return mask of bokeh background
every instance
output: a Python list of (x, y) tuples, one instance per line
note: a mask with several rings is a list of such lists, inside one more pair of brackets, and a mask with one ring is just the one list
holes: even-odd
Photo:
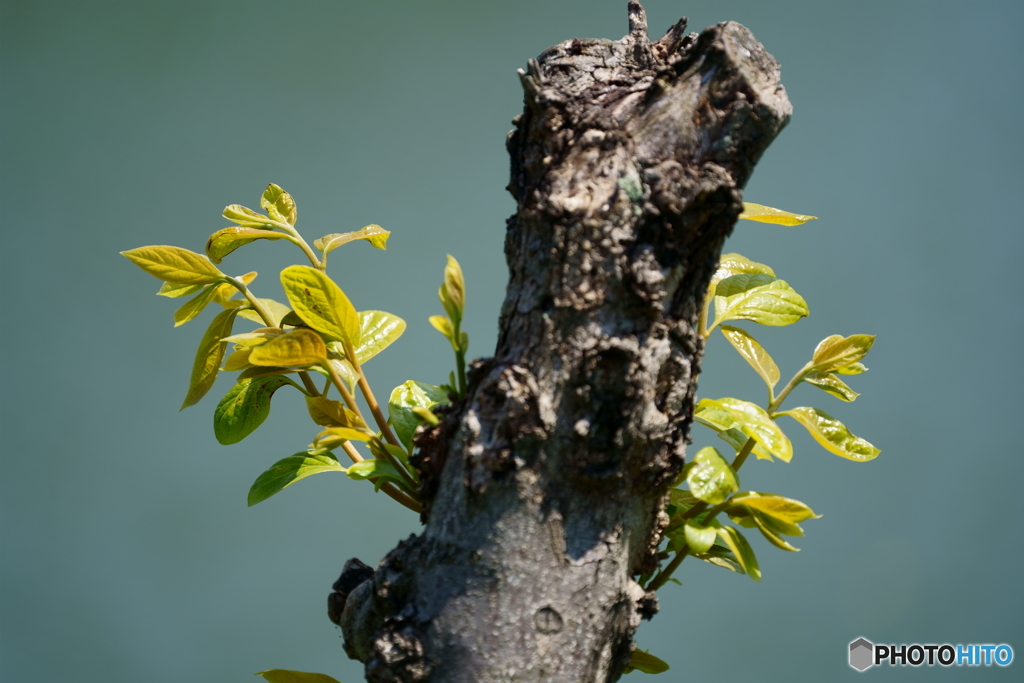
[[(314, 432), (297, 394), (280, 391), (268, 423), (242, 444), (222, 448), (212, 437), (211, 411), (231, 382), (223, 378), (202, 404), (179, 413), (195, 346), (210, 315), (173, 330), (174, 301), (153, 296), (160, 284), (116, 254), (143, 244), (174, 244), (200, 251), (226, 203), (254, 204), (268, 181), (293, 192), (308, 237), (379, 223), (394, 232), (386, 253), (357, 242), (333, 254), (330, 269), (358, 307), (392, 311), (410, 321), (405, 337), (367, 367), (379, 395), (408, 378), (440, 383), (453, 365), (449, 346), (425, 321), (441, 308), (435, 297), (446, 253), (457, 255), (466, 271), (472, 356), (491, 353), (507, 275), (502, 253), (505, 219), (511, 212), (504, 138), (522, 101), (515, 70), (549, 45), (574, 37), (620, 38), (627, 31), (625, 2), (489, 3), (247, 2), (4, 2), (0, 4), (0, 204), (2, 208), (2, 464), (0, 478), (0, 680), (122, 683), (243, 682), (266, 668), (293, 668), (361, 681), (362, 666), (344, 657), (339, 631), (325, 617), (325, 598), (347, 557), (372, 563), (419, 526), (413, 515), (342, 476), (314, 477), (249, 510), (244, 501), (250, 482), (271, 463), (306, 446)], [(847, 643), (860, 636), (882, 643), (1010, 643), (1024, 657), (1021, 412), (1022, 248), (1024, 4), (1009, 2), (757, 2), (648, 0), (652, 35), (686, 14), (694, 30), (729, 18), (747, 25), (780, 61), (796, 115), (753, 174), (746, 199), (822, 217), (804, 228), (740, 224), (726, 248), (768, 263), (809, 300), (813, 316), (794, 327), (756, 331), (787, 373), (796, 369), (826, 334), (877, 333), (868, 374), (849, 380), (864, 396), (848, 405), (806, 386), (792, 400), (830, 410), (884, 452), (868, 465), (829, 456), (791, 422), (796, 454), (792, 464), (752, 462), (743, 473), (744, 486), (799, 497), (825, 516), (807, 523), (802, 553), (784, 554), (755, 539), (765, 576), (761, 584), (699, 562), (687, 562), (637, 641), (673, 665), (661, 680), (821, 681), (854, 679), (846, 660)], [(711, 344), (699, 395), (762, 398), (760, 381), (720, 337)], [(286, 243), (255, 243), (224, 261), (233, 272), (260, 271), (256, 292), (281, 299), (275, 271), (302, 258)], [(1009, 669), (874, 669), (874, 678), (1011, 679), (1024, 661)], [(718, 443), (698, 426), (695, 446)]]

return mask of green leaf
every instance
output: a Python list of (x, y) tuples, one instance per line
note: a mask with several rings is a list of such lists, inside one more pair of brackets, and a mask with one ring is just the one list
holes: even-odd
[[(282, 319), (292, 310), (286, 306), (272, 299), (258, 299), (273, 318), (271, 326), (280, 327)], [(240, 311), (239, 316), (257, 323), (264, 326), (266, 323), (255, 310), (249, 309)]]
[(208, 239), (205, 250), (210, 259), (215, 263), (220, 263), (225, 256), (242, 246), (258, 239), (280, 240), (287, 237), (283, 233), (242, 226), (234, 226), (219, 230), (211, 235)]
[(755, 554), (744, 536), (736, 528), (724, 526), (716, 530), (718, 535), (727, 545), (736, 559), (750, 577), (755, 581), (761, 581), (761, 574)]
[(708, 551), (713, 544), (717, 535), (717, 531), (715, 527), (711, 526), (704, 527), (699, 525), (691, 520), (688, 520), (684, 526), (684, 531), (685, 539), (692, 553), (697, 554), (702, 554)]
[(271, 230), (275, 227), (271, 219), (248, 208), (237, 204), (226, 206), (223, 212), (224, 217), (242, 226)]
[(444, 281), (439, 296), (453, 322), (461, 321), (464, 309), (465, 295), (465, 286), (463, 273), (460, 265), (454, 257), (447, 255), (447, 262), (444, 273)]
[(759, 324), (770, 326), (785, 326), (796, 322), (810, 313), (805, 300), (784, 281), (765, 274), (738, 274), (728, 277), (717, 284), (714, 297), (715, 319), (712, 327), (729, 320), (750, 320)]
[(751, 261), (745, 257), (737, 253), (729, 253), (721, 255), (718, 267), (711, 280), (712, 285), (716, 285), (721, 281), (734, 275), (743, 274), (763, 274), (774, 278), (776, 273), (767, 265)]
[(823, 373), (832, 372), (859, 361), (870, 351), (876, 335), (869, 335), (857, 334), (845, 338), (840, 335), (833, 335), (821, 341), (815, 349), (812, 359), (812, 370)]
[(274, 220), (294, 226), (297, 221), (297, 209), (294, 200), (291, 195), (275, 184), (271, 183), (266, 188), (261, 199), (261, 205)]
[(835, 372), (841, 375), (857, 375), (868, 371), (868, 368), (861, 363), (857, 362), (837, 369)]
[(743, 202), (744, 210), (739, 216), (740, 219), (791, 226), (799, 225), (816, 219), (818, 217), (792, 213), (782, 210), (753, 203)]
[(358, 240), (366, 240), (375, 248), (385, 250), (390, 232), (375, 224), (370, 224), (357, 231), (342, 233), (337, 233), (326, 235), (314, 241), (313, 246), (325, 254), (347, 243)]
[(386, 480), (391, 480), (404, 485), (404, 480), (395, 468), (387, 460), (373, 459), (368, 459), (354, 464), (347, 468), (347, 475), (352, 479), (357, 480), (372, 479), (370, 478), (379, 479), (378, 484)]
[(308, 411), (312, 420), (318, 425), (326, 427), (348, 427), (360, 429), (366, 426), (354, 412), (345, 407), (342, 402), (330, 400), (323, 396), (307, 397), (306, 402)]
[(865, 440), (852, 434), (845, 425), (824, 411), (809, 407), (798, 407), (777, 414), (787, 415), (800, 422), (817, 441), (827, 450), (837, 455), (854, 461), (865, 462), (874, 459), (881, 451)]
[(206, 307), (211, 302), (217, 299), (218, 295), (222, 295), (225, 288), (232, 291), (237, 291), (231, 284), (220, 284), (218, 285), (209, 285), (203, 291), (180, 307), (174, 314), (175, 328), (190, 321), (199, 315)]
[(645, 651), (637, 649), (632, 652), (631, 658), (624, 673), (629, 673), (634, 670), (649, 674), (658, 674), (669, 670), (669, 665), (665, 662), (657, 657)]
[(750, 492), (742, 492), (733, 497), (732, 502), (760, 512), (764, 514), (788, 523), (795, 524), (813, 518), (818, 518), (810, 507), (800, 501), (773, 494)]
[(336, 679), (324, 674), (275, 669), (257, 673), (270, 683), (339, 683)]
[(238, 382), (272, 376), (292, 373), (297, 371), (292, 368), (270, 367), (262, 367), (254, 366), (243, 370), (237, 377)]
[(454, 339), (454, 332), (451, 321), (447, 316), (439, 315), (429, 316), (428, 320), (432, 326), (436, 329), (443, 335), (451, 341)]
[(337, 447), (346, 441), (355, 440), (364, 442), (368, 442), (375, 438), (375, 435), (364, 429), (359, 429), (348, 427), (329, 427), (318, 434), (314, 440), (314, 444), (317, 448), (332, 449)]
[(770, 416), (761, 408), (755, 404), (737, 399), (731, 398), (723, 398), (718, 400), (702, 399), (698, 406), (719, 407), (730, 413), (732, 417), (736, 419), (738, 428), (749, 436), (754, 438), (760, 443), (771, 453), (785, 462), (789, 462), (792, 457), (792, 446), (789, 440)]
[(686, 480), (692, 495), (702, 501), (715, 505), (722, 503), (733, 493), (738, 490), (738, 482), (736, 474), (715, 448), (706, 446), (695, 455), (692, 465), (687, 474)]
[(298, 453), (278, 461), (256, 479), (249, 491), (247, 501), (249, 507), (261, 502), (272, 496), (294, 483), (306, 477), (323, 472), (333, 471), (346, 472), (346, 468), (341, 466), (333, 455), (326, 453), (315, 455), (311, 455), (304, 453)]
[(283, 335), (278, 336), (264, 344), (254, 348), (249, 357), (249, 361), (252, 365), (283, 367), (306, 367), (327, 362), (327, 349), (322, 339), (313, 331), (301, 328), (297, 328)]
[[(219, 285), (215, 294), (213, 300), (225, 307), (233, 307), (247, 304), (249, 302), (235, 301), (231, 301), (232, 297), (240, 294), (239, 290), (231, 283), (226, 283), (223, 285)], [(249, 285), (257, 277), (258, 273), (254, 271), (238, 277), (245, 285)]]
[(359, 342), (355, 349), (356, 360), (361, 365), (379, 353), (400, 337), (406, 328), (406, 324), (404, 320), (392, 314), (380, 311), (363, 311), (358, 314), (360, 323)]
[(775, 362), (771, 357), (751, 335), (742, 329), (730, 326), (722, 325), (720, 330), (730, 343), (764, 380), (773, 389), (780, 379), (780, 372)]
[(222, 399), (214, 412), (214, 433), (219, 443), (226, 445), (238, 443), (258, 428), (269, 415), (271, 398), (278, 389), (287, 384), (295, 384), (289, 379), (282, 376), (273, 376), (238, 383)]
[(784, 539), (781, 536), (768, 522), (768, 518), (756, 511), (750, 516), (756, 527), (769, 543), (783, 550), (794, 552), (799, 552), (800, 549), (792, 545)]
[[(737, 427), (718, 432), (719, 437), (731, 445), (738, 453), (744, 446), (749, 438), (742, 430)], [(755, 439), (755, 444), (752, 451), (756, 458), (771, 461), (773, 461), (772, 456), (762, 444)], [(738, 425), (740, 423), (734, 422)]]
[(354, 307), (340, 288), (325, 274), (314, 268), (303, 266), (290, 266), (281, 272), (281, 281), (292, 308), (309, 326), (333, 339), (358, 348), (360, 341), (360, 319)]
[(203, 289), (204, 285), (186, 285), (169, 282), (164, 282), (156, 295), (172, 298), (179, 298), (192, 295), (198, 293)]
[(740, 574), (746, 574), (746, 572), (733, 553), (727, 546), (719, 545), (720, 541), (716, 541), (716, 544), (706, 553), (694, 556), (698, 559)]
[(855, 392), (834, 374), (814, 371), (805, 374), (802, 378), (803, 381), (818, 387), (844, 401), (849, 402), (854, 401), (860, 394)]
[(170, 246), (147, 246), (120, 253), (151, 275), (159, 279), (176, 284), (191, 285), (211, 284), (226, 277), (204, 256), (182, 248)]
[(409, 380), (395, 388), (391, 394), (388, 406), (390, 421), (398, 438), (407, 448), (411, 447), (413, 435), (421, 420), (412, 410), (416, 407), (430, 409), (435, 405), (448, 402), (448, 395), (439, 387), (425, 383)]
[(201, 400), (213, 385), (219, 371), (220, 364), (223, 359), (227, 343), (223, 341), (224, 337), (230, 336), (237, 309), (228, 309), (218, 314), (211, 322), (200, 342), (194, 361), (188, 390), (181, 409), (191, 406)]

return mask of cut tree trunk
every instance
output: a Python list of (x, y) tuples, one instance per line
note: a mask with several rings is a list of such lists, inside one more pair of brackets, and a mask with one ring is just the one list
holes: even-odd
[(687, 36), (684, 18), (657, 41), (649, 41), (643, 8), (629, 3), (630, 34), (619, 40), (574, 39), (552, 46), (520, 72), (526, 105), (507, 141), (512, 167), (510, 188), (519, 206), (508, 222), (505, 249), (511, 275), (494, 357), (473, 363), (467, 399), (451, 407), (439, 427), (419, 433), (416, 465), (423, 479), (425, 531), (401, 543), (374, 569), (350, 560), (330, 599), (331, 618), (342, 626), (348, 655), (365, 662), (367, 681), (380, 682), (615, 681), (630, 659), (637, 625), (657, 612), (657, 601), (632, 578), (655, 569), (667, 495), (683, 465), (703, 344), (696, 331), (699, 311), (723, 244), (742, 209), (742, 190), (758, 159), (792, 113), (776, 63), (745, 27), (729, 21)]

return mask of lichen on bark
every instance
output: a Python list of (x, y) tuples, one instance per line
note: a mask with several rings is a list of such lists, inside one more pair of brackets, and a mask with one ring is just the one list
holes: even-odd
[(621, 675), (634, 647), (632, 638), (641, 620), (657, 612), (657, 602), (633, 578), (653, 568), (663, 525), (665, 497), (683, 465), (703, 344), (695, 329), (700, 305), (723, 244), (742, 208), (742, 190), (755, 164), (792, 113), (775, 61), (743, 26), (730, 21), (687, 35), (685, 18), (652, 43), (641, 5), (629, 2), (630, 33), (620, 40), (574, 39), (552, 46), (519, 73), (526, 103), (507, 142), (512, 164), (509, 189), (519, 205), (507, 225), (505, 251), (511, 273), (494, 357), (473, 364), (467, 398), (447, 412), (440, 426), (417, 435), (426, 527), (387, 555), (374, 572), (350, 563), (330, 599), (332, 619), (342, 626), (348, 654), (366, 663), (367, 680), (378, 682), (614, 681)]

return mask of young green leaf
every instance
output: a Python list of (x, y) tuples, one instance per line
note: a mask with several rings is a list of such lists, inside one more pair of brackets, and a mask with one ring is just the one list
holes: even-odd
[(244, 226), (233, 226), (216, 231), (208, 239), (205, 249), (207, 256), (215, 263), (221, 263), (223, 258), (238, 248), (258, 239), (278, 240), (287, 237), (283, 233)]
[(390, 421), (398, 438), (407, 448), (411, 447), (413, 433), (421, 422), (420, 418), (413, 412), (413, 408), (418, 407), (429, 409), (440, 403), (448, 403), (448, 395), (440, 387), (410, 380), (395, 388), (390, 397), (388, 406)]
[(357, 480), (361, 480), (373, 478), (379, 478), (378, 483), (381, 483), (386, 480), (391, 480), (399, 484), (404, 486), (404, 480), (395, 468), (388, 461), (379, 459), (371, 459), (356, 463), (347, 468), (347, 475), (352, 479)]
[(307, 408), (311, 418), (317, 425), (328, 427), (348, 427), (358, 429), (363, 429), (365, 425), (354, 412), (345, 407), (343, 403), (320, 396), (313, 397), (306, 397)]
[(271, 230), (275, 227), (271, 219), (248, 208), (237, 204), (226, 206), (223, 212), (223, 216), (228, 219), (242, 226), (262, 229), (267, 230)]
[(454, 344), (454, 332), (451, 321), (447, 316), (439, 315), (429, 316), (428, 320), (431, 325)]
[(172, 298), (179, 298), (192, 295), (198, 293), (203, 289), (204, 285), (186, 285), (169, 282), (164, 282), (156, 295)]
[(255, 347), (249, 357), (249, 362), (254, 365), (284, 367), (305, 367), (327, 363), (327, 350), (325, 344), (318, 334), (310, 330), (298, 328), (283, 335), (278, 336), (262, 345)]
[(444, 280), (438, 294), (441, 301), (446, 311), (453, 322), (456, 326), (462, 319), (464, 309), (465, 293), (465, 286), (464, 279), (460, 264), (454, 257), (448, 255), (444, 275)]
[[(273, 327), (280, 327), (282, 319), (292, 310), (286, 306), (272, 299), (258, 299), (273, 318), (270, 322)], [(259, 314), (255, 310), (249, 309), (240, 311), (239, 316), (257, 323), (263, 326), (267, 324)]]
[(375, 224), (370, 224), (357, 231), (342, 233), (337, 233), (326, 235), (314, 241), (313, 246), (325, 254), (343, 245), (356, 240), (365, 240), (375, 248), (385, 250), (390, 232)]
[(755, 404), (737, 399), (731, 398), (723, 398), (718, 400), (702, 399), (698, 406), (715, 406), (726, 410), (738, 422), (737, 427), (747, 435), (754, 438), (767, 448), (769, 452), (784, 461), (789, 462), (792, 457), (792, 444), (771, 417), (761, 408)]
[(845, 425), (824, 411), (809, 407), (798, 407), (777, 414), (788, 415), (802, 424), (816, 441), (827, 450), (837, 455), (854, 461), (863, 462), (874, 459), (881, 451), (865, 440), (852, 434)]
[(796, 226), (818, 218), (817, 217), (793, 213), (774, 208), (752, 203), (744, 202), (744, 209), (738, 218), (761, 222), (778, 224), (788, 226)]
[(788, 523), (795, 524), (813, 518), (818, 518), (810, 507), (800, 501), (773, 494), (750, 492), (742, 492), (733, 497), (732, 502), (760, 512), (766, 515)]
[(147, 246), (120, 253), (151, 275), (167, 282), (184, 285), (196, 285), (211, 284), (226, 277), (204, 256), (182, 248), (170, 246)]
[[(734, 450), (738, 452), (743, 448), (750, 437), (737, 427), (718, 432), (718, 437), (727, 442)], [(755, 443), (752, 451), (756, 458), (771, 461), (773, 461), (772, 456), (764, 446), (755, 439)], [(740, 423), (736, 422), (737, 426)]]
[(706, 446), (695, 455), (692, 466), (687, 473), (686, 480), (692, 495), (702, 501), (715, 505), (722, 503), (733, 493), (738, 490), (738, 482), (736, 474), (715, 448)]
[(230, 354), (225, 361), (221, 369), (227, 372), (244, 371), (254, 366), (248, 361), (252, 351), (252, 347), (246, 347), (241, 349), (237, 349)]
[(287, 384), (296, 385), (288, 378), (281, 376), (273, 376), (238, 383), (222, 399), (214, 412), (214, 433), (219, 443), (226, 445), (238, 443), (258, 428), (269, 415), (271, 398), (278, 389)]
[(211, 322), (199, 344), (193, 365), (188, 390), (181, 409), (191, 406), (201, 400), (213, 385), (216, 379), (225, 351), (227, 343), (223, 341), (224, 337), (230, 336), (237, 309), (228, 309), (218, 314)]
[(761, 581), (761, 574), (755, 554), (744, 536), (734, 527), (723, 526), (716, 530), (720, 538), (725, 542), (747, 574), (755, 581)]
[(319, 448), (332, 449), (338, 447), (344, 442), (354, 440), (364, 442), (368, 442), (376, 437), (367, 430), (348, 427), (329, 427), (318, 434), (314, 440), (314, 445)]
[(792, 545), (784, 539), (775, 530), (767, 521), (767, 517), (756, 511), (750, 516), (756, 527), (769, 543), (783, 550), (794, 552), (799, 552), (800, 549)]
[(740, 574), (746, 574), (746, 572), (732, 551), (718, 538), (715, 544), (707, 553), (695, 555), (698, 559)]
[(684, 533), (686, 542), (693, 554), (702, 554), (708, 551), (714, 543), (717, 533), (717, 529), (713, 526), (703, 527), (691, 520), (687, 520), (684, 526)]
[(275, 221), (283, 222), (293, 226), (297, 221), (297, 209), (294, 200), (291, 195), (275, 184), (271, 183), (266, 188), (261, 199), (261, 205)]
[[(237, 301), (232, 303), (231, 298), (241, 293), (232, 283), (226, 283), (222, 285), (218, 285), (213, 301), (217, 302), (225, 307), (234, 307), (238, 305), (244, 305), (248, 302)], [(258, 273), (254, 271), (238, 277), (245, 285), (249, 285), (257, 277)]]
[(829, 393), (846, 402), (853, 402), (860, 394), (855, 392), (834, 374), (811, 371), (806, 374), (802, 377), (802, 381), (809, 383)]
[(359, 342), (355, 349), (356, 360), (361, 365), (379, 353), (400, 337), (406, 327), (405, 321), (395, 315), (380, 311), (363, 311), (358, 314), (360, 323)]
[(247, 502), (250, 507), (267, 499), (294, 483), (306, 477), (323, 472), (333, 471), (346, 472), (346, 468), (340, 465), (335, 457), (329, 453), (314, 455), (303, 453), (298, 453), (278, 461), (258, 477), (252, 485), (248, 494)]
[(662, 673), (670, 669), (669, 665), (665, 662), (657, 657), (643, 650), (637, 649), (632, 652), (631, 659), (623, 673), (629, 673), (635, 670), (648, 674), (657, 674)]
[(208, 304), (222, 296), (227, 291), (231, 292), (237, 291), (231, 284), (216, 284), (207, 286), (204, 290), (180, 307), (174, 314), (175, 328), (190, 321), (196, 317), (205, 309)]
[(742, 329), (730, 326), (722, 325), (720, 331), (740, 354), (763, 379), (770, 388), (774, 388), (780, 378), (780, 372), (775, 362), (771, 357), (751, 335)]
[(821, 341), (815, 349), (812, 359), (813, 370), (822, 373), (829, 373), (859, 361), (870, 351), (876, 335), (857, 334), (845, 338), (840, 335), (833, 335)]
[(339, 683), (336, 679), (324, 674), (285, 670), (270, 670), (257, 673), (270, 683)]
[(715, 319), (712, 327), (729, 320), (750, 320), (759, 324), (770, 326), (785, 326), (796, 322), (810, 313), (805, 300), (783, 280), (775, 279), (767, 274), (734, 274), (718, 283), (714, 295)]
[(835, 370), (836, 373), (842, 375), (854, 375), (861, 374), (868, 371), (868, 368), (861, 363), (857, 362), (842, 367)]
[(290, 266), (281, 272), (281, 281), (292, 308), (310, 327), (333, 339), (356, 348), (360, 342), (360, 319), (355, 309), (344, 293), (328, 276), (317, 269), (305, 266)]
[(767, 265), (751, 261), (745, 257), (737, 253), (729, 253), (721, 255), (718, 267), (712, 278), (711, 283), (714, 285), (723, 280), (734, 275), (743, 274), (761, 274), (775, 278), (775, 272)]

